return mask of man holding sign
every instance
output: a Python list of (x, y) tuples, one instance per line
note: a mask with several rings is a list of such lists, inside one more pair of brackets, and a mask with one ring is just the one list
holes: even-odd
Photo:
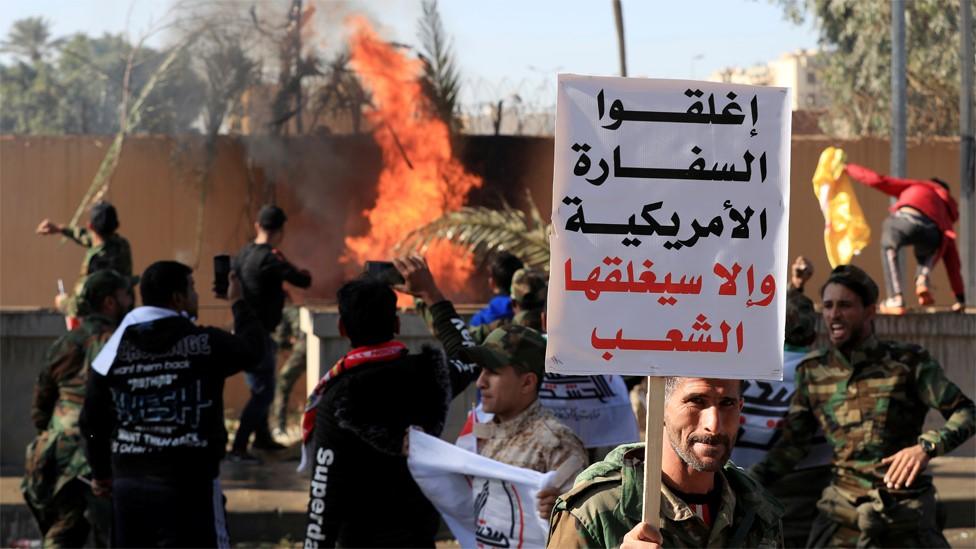
[(773, 547), (782, 546), (781, 507), (761, 486), (728, 460), (734, 445), (742, 406), (741, 381), (712, 379), (669, 377), (665, 384), (665, 414), (660, 498), (663, 526), (660, 530), (641, 520), (642, 512), (644, 444), (623, 445), (611, 452), (604, 461), (591, 466), (578, 477), (575, 488), (558, 499), (552, 519), (549, 547), (613, 547), (632, 544), (636, 548), (652, 542), (665, 547)]
[(622, 446), (578, 477), (576, 489), (563, 496), (554, 513), (550, 546), (676, 545), (681, 546), (777, 546), (782, 544), (779, 506), (740, 470), (727, 463), (738, 430), (742, 396), (741, 379), (782, 380), (785, 297), (786, 264), (789, 193), (790, 111), (786, 89), (721, 83), (560, 75), (558, 80), (549, 298), (549, 342), (546, 355), (546, 371), (564, 374), (617, 374), (649, 376), (646, 445)]

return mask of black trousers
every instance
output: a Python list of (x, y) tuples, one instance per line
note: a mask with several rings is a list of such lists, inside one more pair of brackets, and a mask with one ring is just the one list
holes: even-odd
[(114, 522), (112, 531), (113, 547), (230, 547), (226, 525), (225, 500), (217, 479), (207, 480), (179, 481), (175, 479), (141, 478), (116, 478), (113, 483), (112, 494)]
[(912, 245), (917, 264), (916, 276), (928, 275), (934, 265), (942, 240), (942, 234), (933, 221), (926, 217), (899, 210), (887, 218), (883, 224), (881, 240), (882, 263), (884, 270), (886, 290), (889, 297), (903, 294), (902, 283), (902, 265), (897, 251), (908, 245)]
[(239, 424), (232, 447), (234, 451), (247, 451), (250, 437), (253, 432), (257, 442), (266, 444), (273, 441), (268, 422), (269, 412), (275, 396), (275, 377), (277, 346), (269, 335), (265, 335), (265, 354), (258, 369), (252, 372), (245, 372), (245, 379), (249, 387), (251, 394), (241, 413)]

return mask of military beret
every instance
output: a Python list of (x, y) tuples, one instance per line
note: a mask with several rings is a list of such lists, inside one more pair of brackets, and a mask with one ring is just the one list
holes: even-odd
[(879, 288), (873, 279), (865, 272), (861, 269), (853, 265), (840, 265), (832, 270), (828, 278), (821, 290), (821, 295), (828, 284), (834, 283), (843, 285), (858, 295), (861, 299), (864, 306), (869, 306), (877, 303), (879, 292)]

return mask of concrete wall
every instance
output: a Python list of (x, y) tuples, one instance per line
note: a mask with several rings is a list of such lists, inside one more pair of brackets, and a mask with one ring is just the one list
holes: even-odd
[[(56, 339), (66, 332), (64, 317), (50, 309), (2, 307), (0, 311), (0, 417), (4, 423), (0, 431), (0, 469), (13, 468), (19, 475), (24, 459), (25, 447), (35, 434), (30, 419), (30, 409), (34, 384), (49, 349)], [(249, 392), (241, 373), (226, 379), (224, 395), (225, 417), (236, 418), (249, 396)], [(230, 329), (231, 319), (227, 306), (211, 306), (201, 311), (201, 317), (212, 319), (210, 324)], [(306, 395), (304, 383), (298, 382), (291, 395), (291, 405), (294, 410), (302, 404)], [(288, 356), (283, 353), (279, 357), (279, 364)]]
[(35, 433), (30, 417), (33, 388), (41, 365), (48, 350), (55, 340), (66, 332), (64, 317), (51, 311), (35, 309), (5, 309), (0, 312), (0, 403), (3, 426), (0, 430), (0, 468), (14, 467), (18, 470), (23, 465), (26, 446)]
[[(369, 136), (324, 138), (312, 137), (283, 140), (222, 138), (218, 143), (212, 180), (202, 201), (198, 174), (202, 142), (194, 137), (139, 136), (127, 139), (107, 197), (119, 207), (122, 234), (130, 240), (137, 272), (158, 259), (177, 259), (197, 267), (198, 288), (206, 288), (212, 278), (211, 255), (236, 251), (250, 236), (252, 220), (259, 206), (267, 199), (265, 182), (275, 182), (275, 199), (290, 215), (283, 251), (290, 259), (313, 272), (313, 288), (292, 293), (299, 301), (334, 301), (334, 292), (355, 267), (341, 265), (345, 235), (361, 235), (369, 229), (360, 213), (374, 205), (381, 155)], [(55, 238), (32, 235), (40, 219), (68, 220), (90, 183), (111, 139), (95, 136), (0, 136), (0, 305), (51, 306), (59, 277), (69, 285), (76, 279), (83, 249)], [(458, 138), (455, 149), (467, 169), (485, 180), (484, 186), (468, 195), (470, 205), (498, 206), (503, 200), (522, 208), (527, 190), (547, 219), (552, 201), (553, 142), (551, 138), (474, 136)], [(821, 150), (830, 144), (845, 148), (850, 160), (884, 172), (888, 168), (889, 148), (887, 141), (872, 139), (841, 141), (821, 136), (795, 136), (792, 141), (791, 192), (789, 254), (808, 254), (818, 269), (810, 285), (817, 289), (829, 271), (822, 241), (823, 220), (812, 189), (811, 179)], [(908, 176), (926, 178), (937, 175), (950, 182), (957, 197), (959, 150), (957, 139), (932, 139), (908, 144)], [(888, 210), (888, 196), (856, 184), (855, 190), (874, 233), (870, 244), (854, 262), (880, 281), (879, 230)], [(933, 277), (937, 301), (945, 305), (952, 298), (941, 262)], [(196, 215), (202, 203), (204, 224), (198, 236)], [(202, 295), (202, 305), (217, 305), (209, 295)], [(915, 269), (909, 252), (906, 267)]]

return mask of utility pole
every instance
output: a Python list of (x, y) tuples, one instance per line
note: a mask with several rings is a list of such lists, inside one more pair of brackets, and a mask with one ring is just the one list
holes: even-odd
[[(906, 128), (907, 122), (906, 99), (906, 63), (905, 40), (905, 18), (906, 0), (892, 0), (891, 5), (891, 109), (890, 174), (895, 178), (906, 178)], [(907, 303), (907, 298), (902, 270), (904, 266), (904, 249), (897, 250), (896, 267), (894, 274), (897, 289), (902, 287), (902, 297)], [(897, 199), (892, 197), (889, 202), (893, 205)]]
[(621, 76), (627, 77), (626, 56), (623, 18), (621, 0), (613, 0), (613, 4), (615, 19), (618, 42), (618, 46), (620, 69)]
[(891, 0), (891, 38), (892, 46), (891, 69), (891, 149), (890, 172), (892, 176), (900, 178), (906, 177), (906, 124), (907, 120), (906, 107), (906, 63), (905, 40), (905, 12), (906, 4), (905, 0)]
[(967, 301), (971, 305), (976, 297), (976, 241), (976, 200), (974, 200), (974, 186), (976, 186), (976, 159), (976, 144), (974, 144), (974, 115), (973, 111), (974, 93), (974, 67), (973, 18), (970, 0), (960, 0), (960, 31), (961, 37), (960, 60), (961, 83), (960, 94), (960, 171), (961, 224), (959, 240), (962, 256), (964, 283)]

